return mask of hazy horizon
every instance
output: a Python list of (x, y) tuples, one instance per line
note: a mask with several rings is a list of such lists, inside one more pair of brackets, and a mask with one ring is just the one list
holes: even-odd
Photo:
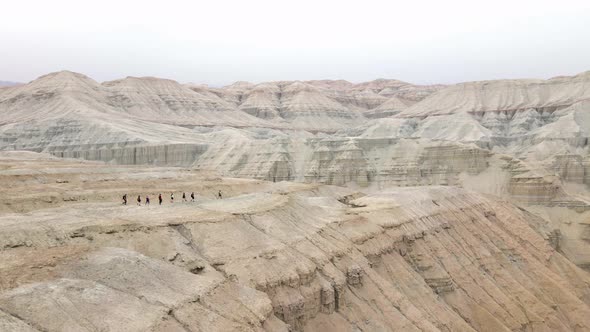
[(223, 86), (238, 81), (261, 82), (265, 81), (341, 79), (356, 83), (382, 78), (395, 79), (417, 84), (449, 84), (467, 81), (520, 78), (547, 78), (564, 75), (573, 75), (590, 70), (590, 3), (583, 1), (499, 1), (484, 4), (467, 1), (430, 1), (414, 2), (366, 1), (362, 3), (329, 0), (321, 2), (307, 0), (284, 4), (263, 0), (246, 2), (230, 1), (203, 2), (175, 1), (163, 5), (157, 2), (141, 1), (87, 3), (65, 0), (49, 2), (26, 0), (6, 3), (0, 16), (0, 32), (3, 60), (0, 64), (0, 80), (26, 83), (47, 73), (64, 70), (82, 73), (100, 82), (131, 76), (152, 76), (213, 86)]

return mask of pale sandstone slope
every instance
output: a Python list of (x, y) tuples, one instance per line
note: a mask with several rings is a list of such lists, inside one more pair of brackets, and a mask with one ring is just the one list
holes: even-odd
[(328, 128), (335, 129), (352, 125), (364, 119), (360, 112), (349, 109), (322, 94), (318, 89), (310, 85), (299, 82), (295, 82), (284, 87), (283, 91), (282, 106), (280, 110), (282, 117), (288, 120), (295, 129), (303, 129), (312, 130)]
[[(353, 331), (357, 330), (408, 331), (569, 331), (590, 329), (590, 277), (557, 252), (529, 226), (540, 220), (504, 201), (452, 187), (410, 188), (382, 191), (367, 195), (340, 187), (282, 182), (276, 184), (252, 180), (222, 179), (183, 169), (118, 166), (51, 158), (28, 153), (8, 153), (0, 157), (0, 187), (13, 194), (1, 203), (2, 212), (11, 209), (16, 212), (0, 214), (0, 326), (20, 331), (217, 331)], [(197, 203), (166, 203), (162, 206), (121, 206), (118, 201), (123, 192), (131, 195), (172, 191), (197, 191)], [(227, 197), (220, 201), (212, 197), (219, 188)]]
[(394, 96), (389, 98), (382, 103), (378, 106), (367, 111), (363, 114), (368, 118), (383, 118), (395, 115), (408, 108), (413, 102), (403, 100)]
[(546, 80), (504, 80), (473, 82), (463, 83), (449, 86), (435, 93), (428, 98), (414, 105), (399, 115), (403, 117), (415, 117), (451, 114), (460, 112), (477, 113), (508, 111), (519, 111), (534, 108), (550, 111), (567, 107), (578, 101), (590, 98), (590, 72), (586, 72), (570, 77), (562, 77)]
[(88, 112), (90, 116), (107, 112), (111, 109), (106, 94), (100, 89), (100, 85), (95, 81), (81, 74), (63, 71), (42, 76), (28, 84), (8, 89), (0, 95), (2, 99), (0, 105), (1, 123), (4, 124), (36, 120), (53, 119), (68, 116), (84, 115)]
[[(355, 84), (342, 80), (290, 81), (283, 81), (254, 84), (246, 82), (239, 82), (220, 89), (207, 89), (221, 98), (232, 103), (247, 113), (266, 119), (285, 120), (289, 123), (293, 123), (295, 128), (316, 131), (331, 131), (352, 125), (351, 118), (360, 119), (357, 112), (363, 114), (380, 106), (392, 98), (400, 98), (404, 103), (411, 104), (426, 97), (443, 87), (439, 85), (427, 86), (413, 85), (402, 81), (381, 79), (370, 82)], [(204, 87), (190, 87), (196, 91), (205, 91)], [(373, 116), (378, 117), (385, 116), (378, 110)]]
[(0, 96), (0, 118), (3, 124), (0, 128), (3, 150), (21, 150), (44, 151), (60, 156), (113, 161), (120, 163), (158, 163), (187, 164), (194, 161), (199, 152), (204, 149), (204, 142), (200, 136), (186, 128), (162, 124), (159, 117), (144, 120), (124, 112), (112, 102), (112, 96), (98, 83), (83, 75), (65, 71), (46, 75), (26, 85), (13, 88)]
[(328, 80), (320, 81), (307, 81), (307, 83), (321, 88), (324, 93), (347, 107), (358, 109), (368, 118), (381, 118), (397, 113), (418, 101), (422, 100), (437, 91), (443, 88), (443, 85), (414, 85), (403, 81), (395, 80), (378, 79), (373, 81), (355, 84), (344, 81), (332, 81)]
[(397, 97), (402, 99), (417, 102), (427, 97), (433, 93), (445, 87), (444, 85), (416, 85), (397, 80), (385, 79), (378, 79), (376, 80), (357, 84), (350, 90), (370, 90), (384, 97)]
[(323, 90), (311, 84), (297, 81), (293, 82), (277, 82), (263, 83), (248, 87), (244, 90), (238, 90), (244, 86), (231, 86), (227, 89), (232, 92), (239, 91), (239, 104), (238, 108), (244, 112), (260, 118), (269, 120), (275, 123), (283, 123), (285, 128), (302, 130), (331, 132), (341, 128), (347, 127), (364, 119), (359, 108), (351, 104), (350, 100), (342, 101)]
[(174, 81), (170, 80), (148, 77), (140, 78), (129, 77), (121, 80), (106, 82), (102, 84), (109, 93), (109, 97), (114, 105), (135, 117), (144, 120), (186, 126), (204, 125), (208, 126), (215, 125), (240, 126), (267, 126), (271, 125), (237, 110), (233, 105), (212, 94), (199, 92), (188, 88)]
[[(188, 87), (169, 80), (146, 78), (132, 78), (101, 84), (79, 74), (61, 72), (48, 75), (22, 86), (0, 91), (0, 149), (43, 151), (62, 157), (73, 157), (125, 164), (189, 165), (202, 170), (214, 170), (223, 175), (278, 181), (284, 180), (367, 187), (371, 190), (399, 186), (457, 185), (504, 197), (534, 209), (548, 220), (541, 234), (560, 241), (568, 257), (581, 266), (590, 265), (586, 240), (590, 176), (589, 130), (588, 73), (548, 80), (506, 80), (466, 83), (448, 87), (411, 104), (439, 87), (416, 86), (393, 80), (380, 80), (357, 84), (341, 81), (277, 82), (258, 84), (240, 82), (224, 88)], [(373, 111), (379, 116), (399, 112), (394, 108), (402, 102), (409, 107), (390, 117), (367, 120)], [(389, 100), (371, 110), (381, 97)]]
[(281, 97), (282, 91), (281, 87), (276, 84), (269, 83), (265, 84), (258, 84), (241, 97), (241, 102), (239, 106), (239, 109), (247, 113), (263, 119), (275, 119), (280, 118)]

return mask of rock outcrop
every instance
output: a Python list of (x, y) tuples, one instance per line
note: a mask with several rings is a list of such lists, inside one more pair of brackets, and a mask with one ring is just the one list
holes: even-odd
[(547, 80), (505, 80), (470, 82), (449, 86), (436, 92), (428, 98), (416, 104), (402, 112), (401, 116), (414, 117), (452, 114), (462, 112), (477, 114), (492, 112), (514, 113), (531, 109), (541, 112), (551, 112), (571, 105), (581, 100), (588, 99), (590, 92), (590, 72), (585, 72), (575, 76), (554, 78)]
[[(531, 227), (542, 219), (496, 198), (449, 186), (415, 187), (376, 191), (368, 194), (341, 187), (284, 182), (276, 183), (243, 179), (223, 179), (189, 169), (121, 166), (61, 159), (30, 153), (4, 153), (0, 158), (0, 182), (2, 190), (13, 193), (0, 202), (0, 296), (0, 327), (18, 331), (63, 331), (199, 331), (203, 330), (286, 331), (402, 330), (407, 331), (477, 331), (492, 330), (569, 331), (590, 329), (590, 276), (555, 250), (555, 238), (550, 244)], [(198, 201), (148, 206), (119, 205), (120, 196), (167, 194), (171, 192), (196, 191)], [(224, 200), (213, 198), (218, 189), (224, 192)]]
[(365, 116), (372, 119), (377, 118), (384, 118), (393, 116), (408, 108), (410, 103), (399, 98), (395, 97), (391, 97), (385, 101), (378, 106), (369, 110), (364, 113)]
[(579, 266), (590, 266), (589, 249), (585, 235), (590, 203), (590, 145), (590, 77), (588, 73), (545, 80), (504, 80), (464, 83), (448, 86), (419, 86), (395, 80), (379, 80), (355, 84), (340, 80), (267, 82), (258, 84), (240, 82), (221, 88), (182, 84), (169, 80), (154, 78), (129, 78), (100, 84), (83, 75), (69, 72), (48, 74), (25, 85), (0, 89), (0, 151), (24, 150), (49, 153), (55, 156), (135, 165), (188, 166), (204, 171), (214, 171), (221, 176), (249, 178), (272, 181), (293, 181), (359, 187), (369, 192), (393, 187), (443, 185), (458, 186), (510, 199), (547, 220), (538, 231), (547, 238), (559, 231), (562, 251)]

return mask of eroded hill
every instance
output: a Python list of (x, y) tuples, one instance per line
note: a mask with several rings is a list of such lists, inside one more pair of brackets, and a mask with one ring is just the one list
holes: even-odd
[[(0, 331), (209, 331), (213, 330), (322, 331), (390, 330), (419, 331), (581, 331), (590, 329), (590, 276), (563, 256), (532, 227), (545, 221), (499, 198), (449, 186), (430, 186), (378, 190), (370, 193), (328, 185), (225, 178), (194, 169), (139, 166), (117, 166), (20, 152), (0, 154), (0, 300)], [(152, 197), (151, 207), (134, 205), (136, 195)], [(181, 202), (181, 192), (196, 192), (196, 202)], [(130, 205), (120, 205), (120, 197), (127, 192)], [(162, 207), (157, 204), (157, 193), (165, 195)], [(176, 192), (176, 203), (170, 203), (169, 193)], [(220, 189), (225, 197), (221, 201), (214, 197)]]
[(395, 80), (379, 80), (356, 84), (345, 81), (284, 81), (255, 84), (240, 82), (221, 88), (180, 84), (174, 81), (150, 77), (125, 79), (100, 83), (80, 74), (64, 71), (43, 76), (25, 85), (0, 89), (0, 149), (45, 152), (59, 157), (87, 159), (126, 165), (180, 166), (215, 172), (222, 176), (360, 187), (367, 192), (407, 186), (452, 185), (505, 198), (519, 204), (546, 220), (537, 230), (558, 242), (560, 251), (581, 267), (590, 266), (588, 234), (590, 215), (590, 144), (590, 77), (588, 72), (570, 77), (560, 77), (547, 80), (506, 80), (471, 82), (448, 86), (419, 86)]

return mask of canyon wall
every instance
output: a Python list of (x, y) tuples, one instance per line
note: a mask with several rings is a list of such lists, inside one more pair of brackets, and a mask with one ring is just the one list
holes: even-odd
[[(559, 244), (531, 228), (545, 220), (498, 198), (450, 186), (428, 186), (379, 190), (370, 193), (328, 185), (218, 178), (194, 169), (121, 166), (46, 157), (30, 153), (0, 154), (0, 192), (8, 198), (0, 203), (3, 210), (26, 211), (0, 214), (0, 327), (13, 331), (190, 331), (213, 330), (271, 331), (353, 331), (357, 330), (414, 331), (570, 331), (590, 329), (590, 277), (556, 250)], [(150, 194), (196, 191), (197, 203), (180, 202), (149, 206), (119, 205), (120, 195)], [(53, 200), (41, 206), (37, 195), (50, 195)], [(213, 198), (218, 189), (224, 192), (224, 200)]]
[(563, 252), (581, 267), (590, 265), (586, 238), (590, 190), (590, 72), (545, 80), (504, 80), (462, 83), (448, 86), (419, 86), (395, 80), (379, 80), (356, 84), (344, 81), (284, 81), (255, 84), (240, 82), (221, 88), (182, 84), (167, 79), (130, 77), (110, 82), (99, 83), (81, 74), (64, 71), (43, 76), (27, 84), (0, 89), (0, 150), (42, 152), (65, 158), (77, 158), (129, 165), (189, 166), (207, 172), (216, 172), (218, 176), (251, 178), (275, 182), (290, 181), (346, 186), (370, 192), (397, 187), (442, 185), (461, 187), (511, 200), (547, 220), (539, 232), (560, 241)]

